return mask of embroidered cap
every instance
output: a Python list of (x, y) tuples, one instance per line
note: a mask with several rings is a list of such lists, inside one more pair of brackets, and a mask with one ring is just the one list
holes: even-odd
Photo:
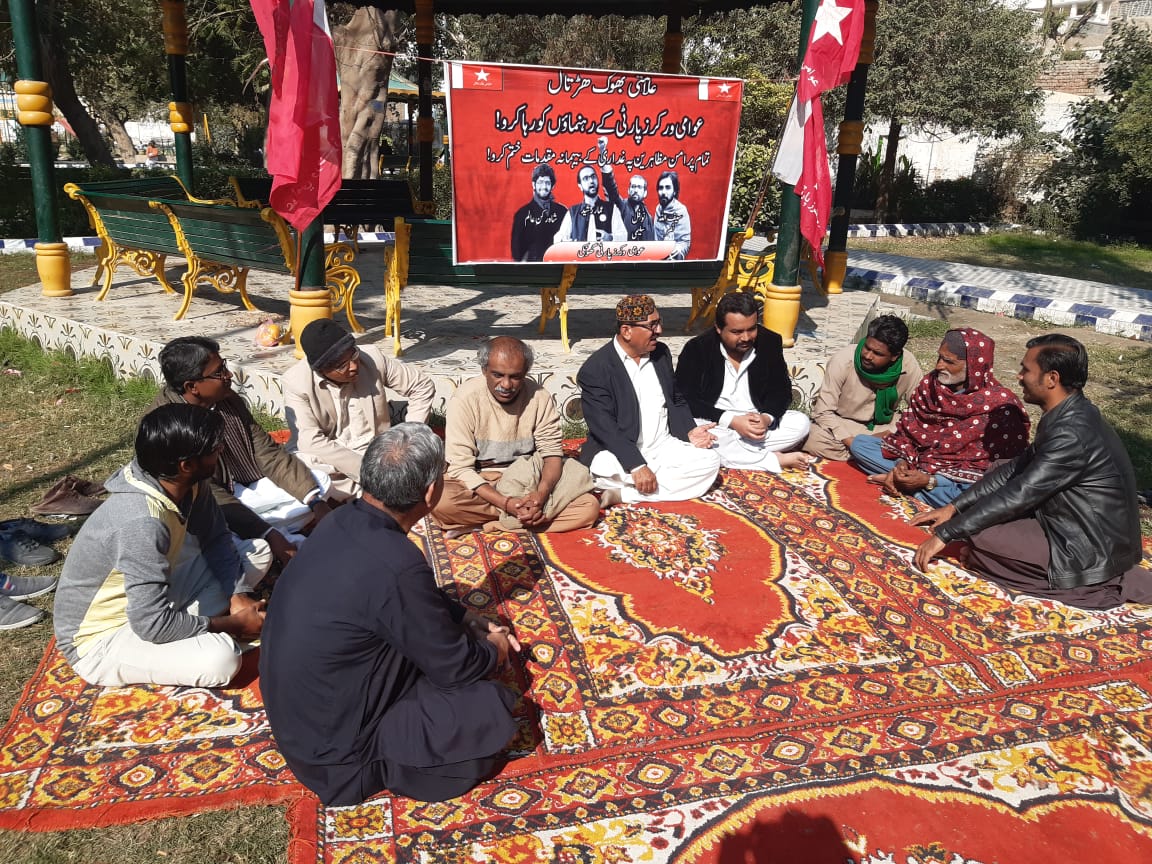
[(649, 316), (656, 312), (655, 302), (647, 295), (629, 295), (620, 300), (616, 307), (616, 317), (618, 322), (622, 324), (632, 324), (646, 322)]

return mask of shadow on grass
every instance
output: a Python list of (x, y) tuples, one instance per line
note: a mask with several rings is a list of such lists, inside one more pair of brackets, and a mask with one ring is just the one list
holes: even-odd
[(13, 484), (0, 491), (0, 497), (13, 498), (35, 489), (45, 491), (66, 475), (73, 474), (101, 483), (105, 480), (107, 476), (87, 477), (82, 472), (86, 469), (98, 464), (115, 453), (133, 447), (135, 436), (135, 429), (94, 451), (90, 451), (83, 456), (56, 468), (52, 471), (39, 474), (24, 481)]

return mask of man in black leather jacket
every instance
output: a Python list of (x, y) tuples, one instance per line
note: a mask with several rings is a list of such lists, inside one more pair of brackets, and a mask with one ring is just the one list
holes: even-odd
[(911, 524), (934, 527), (934, 533), (916, 550), (915, 565), (922, 570), (950, 542), (967, 539), (970, 547), (966, 566), (1011, 590), (1091, 609), (1106, 609), (1130, 602), (1152, 603), (1152, 572), (1138, 566), (1142, 556), (1136, 481), (1130, 459), (1116, 433), (1082, 392), (1088, 369), (1087, 351), (1079, 341), (1063, 334), (1050, 334), (1030, 339), (1018, 376), (1024, 401), (1041, 407), (1043, 413), (1032, 444), (1019, 456), (994, 468), (952, 503), (914, 518)]

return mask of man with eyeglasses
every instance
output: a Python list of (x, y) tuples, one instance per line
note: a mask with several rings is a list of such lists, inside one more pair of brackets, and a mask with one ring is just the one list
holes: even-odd
[(688, 500), (705, 494), (716, 480), (721, 460), (714, 448), (713, 423), (696, 424), (687, 401), (676, 386), (670, 350), (658, 340), (663, 326), (653, 300), (646, 295), (631, 295), (620, 300), (616, 308), (617, 336), (594, 353), (582, 366), (577, 377), (584, 417), (590, 433), (580, 456), (603, 491), (602, 503), (672, 500)]
[(313, 472), (270, 437), (253, 416), (241, 397), (232, 388), (232, 374), (219, 352), (219, 344), (210, 338), (194, 336), (174, 339), (162, 349), (159, 358), (165, 383), (152, 406), (183, 403), (201, 406), (219, 414), (224, 422), (224, 447), (212, 478), (211, 489), (237, 542), (237, 547), (245, 561), (246, 577), (253, 586), (266, 574), (274, 559), (283, 566), (290, 560), (303, 537), (298, 533), (331, 512), (326, 501), (328, 476)]
[[(415, 367), (387, 357), (373, 345), (357, 346), (353, 336), (332, 319), (320, 319), (310, 322), (300, 334), (300, 345), (306, 355), (283, 375), (286, 419), (292, 436), (286, 448), (313, 470), (324, 472), (331, 480), (330, 496), (345, 499), (360, 494), (360, 466), (365, 451), (376, 435), (403, 421), (426, 423), (435, 395), (435, 385), (429, 376)], [(386, 390), (391, 390), (408, 401), (388, 400)]]

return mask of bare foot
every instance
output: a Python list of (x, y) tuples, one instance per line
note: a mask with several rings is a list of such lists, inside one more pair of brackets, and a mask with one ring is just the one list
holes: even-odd
[(814, 458), (806, 453), (797, 451), (778, 454), (778, 459), (782, 469), (786, 469), (808, 470)]
[(443, 535), (445, 539), (452, 540), (457, 539), (462, 536), (469, 534), (476, 530), (478, 526), (472, 527), (464, 527), (444, 530)]
[(606, 509), (618, 505), (622, 503), (622, 496), (621, 489), (614, 487), (599, 491), (600, 504), (602, 508)]

